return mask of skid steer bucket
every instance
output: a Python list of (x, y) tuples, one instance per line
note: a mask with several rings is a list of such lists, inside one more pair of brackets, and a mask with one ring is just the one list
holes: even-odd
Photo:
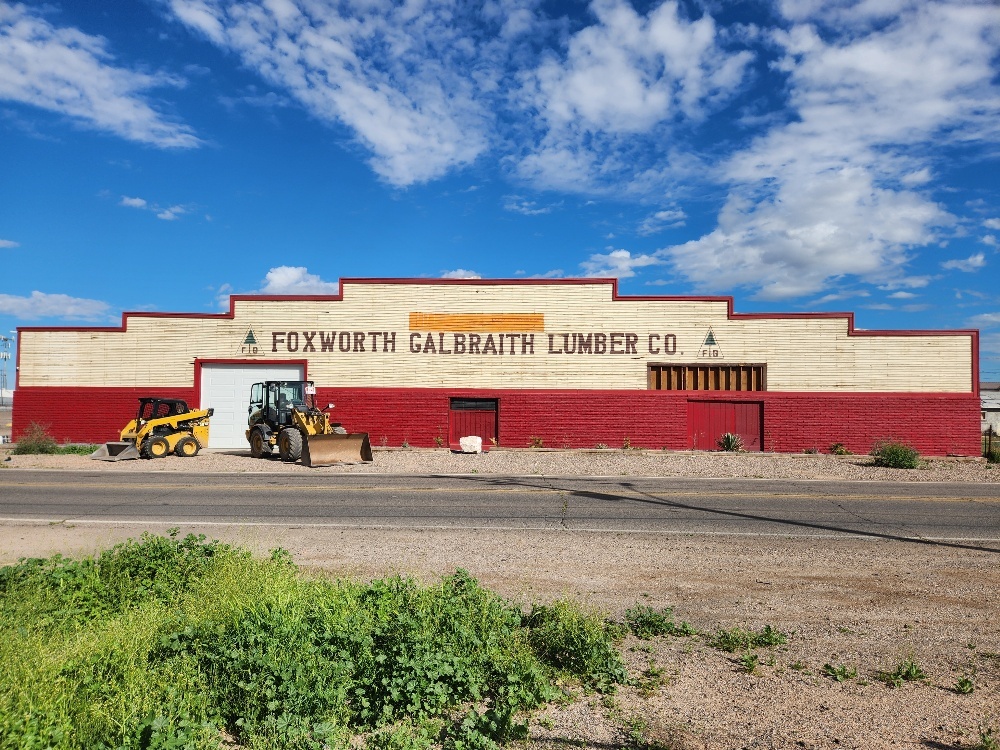
[(325, 466), (337, 464), (352, 464), (372, 461), (373, 457), (368, 433), (353, 433), (351, 434), (336, 434), (309, 436), (303, 446), (301, 458), (302, 464), (310, 467)]
[(99, 460), (114, 461), (137, 459), (141, 457), (132, 442), (108, 442), (101, 446), (94, 452), (90, 454), (90, 458)]

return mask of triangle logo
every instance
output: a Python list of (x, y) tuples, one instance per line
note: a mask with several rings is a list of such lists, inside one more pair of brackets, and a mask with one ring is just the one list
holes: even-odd
[(698, 358), (719, 359), (723, 357), (718, 339), (715, 334), (713, 329), (710, 327), (699, 350)]
[(252, 327), (248, 327), (241, 341), (238, 352), (242, 356), (263, 355), (263, 349), (259, 344), (259, 339)]

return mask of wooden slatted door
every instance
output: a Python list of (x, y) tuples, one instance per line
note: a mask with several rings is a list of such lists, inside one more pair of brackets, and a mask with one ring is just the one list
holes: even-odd
[(498, 405), (496, 399), (482, 399), (452, 398), (450, 403), (449, 420), (449, 433), (448, 442), (451, 449), (456, 450), (460, 448), (460, 437), (478, 436), (482, 438), (482, 447), (485, 452), (491, 447), (498, 436)]
[(763, 403), (756, 402), (693, 401), (688, 401), (688, 447), (697, 450), (717, 450), (717, 441), (721, 435), (728, 432), (738, 434), (742, 438), (744, 449), (748, 451), (761, 451), (763, 444), (762, 438), (763, 428)]

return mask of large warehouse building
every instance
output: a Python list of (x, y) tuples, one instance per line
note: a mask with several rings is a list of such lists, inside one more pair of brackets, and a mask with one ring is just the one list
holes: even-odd
[(901, 438), (928, 455), (979, 455), (978, 331), (855, 331), (851, 314), (736, 314), (730, 297), (618, 296), (616, 280), (438, 280), (344, 279), (336, 296), (232, 296), (227, 314), (126, 313), (118, 328), (20, 328), (14, 427), (15, 438), (32, 422), (43, 423), (59, 441), (100, 442), (113, 439), (135, 412), (139, 396), (183, 397), (192, 407), (213, 408), (210, 448), (246, 449), (245, 430), (251, 383), (266, 380), (314, 379), (318, 404), (336, 403), (333, 416), (351, 430), (369, 432), (373, 445), (454, 446), (463, 435), (480, 435), (486, 446), (633, 447), (712, 450), (722, 432), (739, 432), (747, 449), (779, 452), (826, 451), (836, 442), (859, 454), (881, 439)]

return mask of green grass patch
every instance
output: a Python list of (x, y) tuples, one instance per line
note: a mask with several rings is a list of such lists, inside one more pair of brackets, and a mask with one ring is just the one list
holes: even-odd
[(365, 583), (304, 577), (284, 551), (276, 550), (269, 559), (255, 559), (246, 551), (197, 536), (177, 537), (144, 535), (92, 557), (32, 559), (0, 570), (0, 750), (44, 748), (164, 749), (171, 748), (212, 749), (226, 747), (230, 737), (247, 749), (308, 748), (487, 748), (524, 735), (526, 712), (563, 695), (557, 685), (570, 681), (608, 692), (628, 678), (614, 642), (624, 631), (566, 601), (532, 609), (530, 613), (486, 590), (463, 570), (428, 586), (398, 576)]

